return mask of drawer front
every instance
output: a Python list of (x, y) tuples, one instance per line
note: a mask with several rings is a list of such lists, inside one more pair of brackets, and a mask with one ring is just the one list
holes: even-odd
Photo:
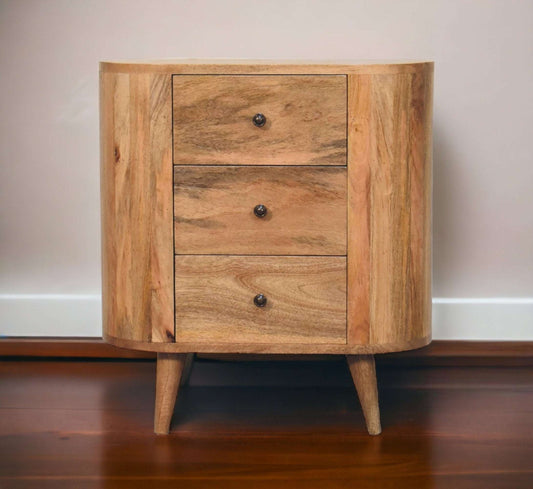
[[(268, 343), (279, 342), (317, 344), (346, 344), (346, 257), (304, 257), (180, 256), (175, 256), (175, 277), (176, 341), (230, 343)], [(266, 298), (266, 304), (259, 308), (254, 302), (254, 297), (260, 293)]]
[[(174, 171), (174, 190), (175, 250), (176, 254), (240, 254), (263, 255), (346, 255), (346, 168), (332, 167), (228, 167), (213, 166), (193, 167), (175, 166)], [(255, 210), (258, 205), (266, 206), (266, 215), (261, 217), (261, 213)]]
[[(173, 75), (173, 111), (174, 163), (181, 165), (225, 164), (234, 165), (346, 165), (346, 128), (347, 124), (346, 91), (346, 76), (339, 75)], [(255, 114), (262, 114), (267, 119), (261, 127), (253, 123)]]

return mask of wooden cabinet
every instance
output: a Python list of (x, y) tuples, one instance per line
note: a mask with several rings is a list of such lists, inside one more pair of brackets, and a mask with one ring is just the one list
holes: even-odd
[(168, 432), (180, 379), (194, 353), (324, 353), (346, 355), (370, 434), (381, 432), (373, 354), (417, 348), (431, 342), (431, 165), (432, 63), (364, 64), (270, 64), (262, 62), (170, 62), (102, 63), (100, 67), (102, 226), (103, 234), (103, 315), (105, 339), (118, 346), (158, 352), (155, 432)]

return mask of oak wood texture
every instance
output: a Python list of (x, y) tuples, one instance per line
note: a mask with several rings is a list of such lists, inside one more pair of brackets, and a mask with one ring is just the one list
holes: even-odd
[(432, 70), (419, 73), (392, 75), (352, 75), (348, 77), (348, 326), (348, 343), (353, 344), (373, 344), (390, 343), (431, 336), (431, 249), (432, 93), (433, 79)]
[(168, 434), (171, 420), (180, 383), (187, 361), (187, 354), (181, 354), (157, 353), (156, 391), (154, 419), (154, 432), (157, 434)]
[[(346, 75), (271, 75), (253, 76), (209, 75), (174, 75), (173, 80), (174, 164), (187, 165), (220, 164), (239, 165), (346, 165)], [(266, 116), (266, 125), (257, 128), (251, 120), (257, 112)]]
[[(367, 436), (361, 411), (345, 362), (197, 362), (190, 387), (181, 391), (169, 437), (154, 437), (152, 423), (155, 362), (137, 361), (0, 361), (0, 487), (8, 489), (84, 489), (102, 487), (117, 489), (174, 488), (189, 489), (206, 487), (240, 489), (292, 488), (313, 489), (335, 488), (456, 489), (531, 489), (533, 478), (533, 368), (524, 368), (410, 368), (379, 368), (383, 433), (378, 437)], [(472, 347), (465, 341), (463, 352), (468, 353)]]
[(364, 416), (368, 433), (372, 435), (377, 435), (381, 433), (381, 428), (376, 373), (374, 355), (348, 355), (346, 358), (354, 384), (356, 388)]
[[(247, 167), (237, 166), (223, 167), (215, 166), (193, 167), (175, 166), (174, 171), (174, 192), (175, 252), (179, 254), (240, 254), (263, 255), (346, 255), (346, 168), (306, 167)], [(267, 215), (259, 219), (254, 213), (254, 207), (260, 203), (267, 207)]]
[(158, 343), (174, 341), (173, 295), (172, 159), (171, 80), (169, 75), (147, 73), (141, 74), (101, 73), (100, 77), (102, 249), (103, 328), (106, 333), (125, 339)]
[[(234, 343), (246, 342), (269, 345), (278, 344), (346, 344), (346, 262), (344, 257), (307, 257), (285, 256), (267, 257), (243, 256), (197, 256), (187, 255), (175, 257), (176, 321), (176, 342), (221, 343), (235, 349)], [(265, 307), (257, 307), (253, 301), (255, 294), (266, 294), (267, 303)]]

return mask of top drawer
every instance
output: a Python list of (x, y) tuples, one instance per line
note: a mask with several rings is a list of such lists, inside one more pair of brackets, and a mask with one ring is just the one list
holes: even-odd
[[(173, 75), (173, 123), (174, 165), (186, 165), (346, 165), (346, 75)], [(257, 114), (262, 114), (266, 120), (263, 125), (256, 125), (253, 118)]]

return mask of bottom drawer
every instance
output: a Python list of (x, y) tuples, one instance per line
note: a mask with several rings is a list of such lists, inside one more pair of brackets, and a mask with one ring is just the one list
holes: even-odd
[[(175, 285), (176, 341), (195, 341), (226, 343), (312, 343), (346, 344), (346, 257), (246, 256), (209, 256), (181, 255), (175, 257)], [(260, 293), (266, 298), (266, 303), (260, 308), (253, 300)], [(259, 297), (257, 303), (262, 304)]]

